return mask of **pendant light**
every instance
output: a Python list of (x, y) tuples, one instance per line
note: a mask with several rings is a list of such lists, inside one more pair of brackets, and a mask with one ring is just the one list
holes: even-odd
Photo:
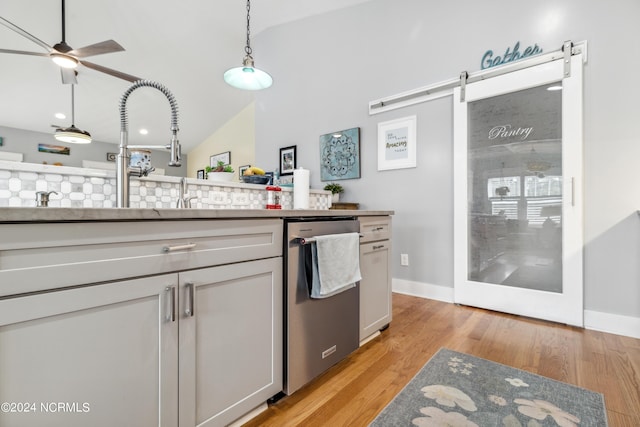
[(72, 123), (70, 127), (65, 128), (61, 127), (57, 129), (54, 135), (55, 139), (61, 142), (69, 143), (82, 144), (86, 144), (91, 143), (92, 139), (90, 133), (82, 130), (75, 127), (74, 89), (75, 85), (71, 84), (72, 96), (71, 102), (72, 110)]
[(230, 85), (237, 88), (247, 90), (259, 90), (267, 88), (271, 86), (273, 81), (272, 77), (267, 73), (259, 69), (255, 68), (250, 45), (250, 0), (247, 0), (247, 34), (245, 50), (246, 55), (243, 60), (243, 66), (227, 70), (224, 74), (224, 80)]

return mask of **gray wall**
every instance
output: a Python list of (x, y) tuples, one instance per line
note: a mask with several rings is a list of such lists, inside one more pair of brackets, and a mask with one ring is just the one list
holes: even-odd
[[(256, 64), (274, 75), (274, 87), (256, 94), (256, 161), (268, 168), (277, 167), (279, 147), (298, 145), (298, 164), (311, 170), (312, 187), (319, 188), (319, 135), (352, 127), (361, 127), (362, 178), (340, 182), (346, 187), (345, 200), (359, 202), (364, 209), (395, 209), (393, 240), (393, 277), (441, 287), (453, 287), (453, 136), (452, 101), (451, 97), (369, 117), (368, 101), (456, 77), (462, 71), (479, 71), (482, 56), (489, 48), (499, 54), (519, 40), (523, 47), (536, 43), (547, 52), (559, 49), (565, 40), (588, 40), (588, 62), (585, 67), (584, 145), (585, 187), (585, 309), (640, 318), (640, 219), (635, 211), (640, 208), (640, 182), (637, 163), (640, 158), (640, 144), (636, 124), (640, 116), (638, 84), (627, 78), (640, 68), (640, 27), (636, 22), (640, 12), (638, 0), (613, 0), (609, 2), (586, 2), (578, 0), (515, 1), (511, 0), (473, 1), (376, 0), (347, 9), (276, 27), (257, 35), (254, 45)], [(418, 115), (417, 168), (377, 172), (377, 123), (414, 114)], [(400, 252), (410, 254), (410, 267), (399, 266)]]
[[(24, 155), (23, 161), (27, 163), (52, 164), (59, 162), (65, 166), (82, 167), (82, 160), (88, 160), (102, 162), (107, 162), (106, 153), (118, 153), (118, 145), (105, 142), (93, 141), (89, 144), (60, 144), (53, 137), (54, 128), (50, 134), (0, 126), (0, 135), (3, 139), (3, 143), (0, 147), (0, 151), (19, 153)], [(183, 153), (182, 167), (167, 167), (170, 155), (169, 150), (153, 150), (151, 154), (152, 166), (165, 169), (165, 175), (172, 176), (186, 176), (187, 155)], [(38, 144), (61, 145), (70, 147), (70, 154), (66, 155), (38, 152)]]

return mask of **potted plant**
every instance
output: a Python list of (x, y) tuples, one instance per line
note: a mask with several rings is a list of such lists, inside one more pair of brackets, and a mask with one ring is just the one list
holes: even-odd
[(330, 183), (325, 185), (324, 190), (329, 191), (331, 191), (332, 195), (332, 202), (335, 203), (339, 201), (339, 199), (340, 193), (344, 193), (344, 189), (340, 184), (336, 183)]
[(211, 180), (222, 181), (231, 181), (234, 176), (234, 171), (233, 167), (229, 165), (225, 165), (223, 161), (218, 161), (216, 168), (208, 166), (204, 169), (207, 175), (207, 179)]

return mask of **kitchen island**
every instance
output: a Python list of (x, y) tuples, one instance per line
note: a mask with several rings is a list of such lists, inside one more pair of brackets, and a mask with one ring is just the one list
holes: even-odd
[[(251, 209), (146, 209), (0, 208), (0, 401), (34, 403), (30, 416), (17, 412), (0, 413), (0, 425), (60, 425), (213, 426), (228, 425), (248, 413), (282, 390), (283, 219), (345, 216), (378, 218), (390, 216), (392, 211), (267, 210)], [(63, 408), (54, 413), (46, 410), (51, 401)]]
[(294, 217), (371, 216), (383, 216), (394, 215), (392, 210), (339, 210), (338, 212), (326, 209), (284, 209), (278, 210), (256, 209), (195, 209), (115, 208), (21, 208), (0, 208), (0, 223), (58, 222), (81, 221), (127, 221), (150, 220), (241, 219), (288, 218)]

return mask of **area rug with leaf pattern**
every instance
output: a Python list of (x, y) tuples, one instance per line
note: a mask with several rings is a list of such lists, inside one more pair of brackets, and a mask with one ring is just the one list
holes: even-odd
[(496, 426), (505, 427), (540, 427), (547, 426), (578, 427), (582, 426), (601, 427), (608, 426), (603, 395), (591, 391), (487, 360), (443, 348), (439, 350), (419, 372), (370, 425), (382, 427), (397, 426), (443, 426), (478, 427)]

